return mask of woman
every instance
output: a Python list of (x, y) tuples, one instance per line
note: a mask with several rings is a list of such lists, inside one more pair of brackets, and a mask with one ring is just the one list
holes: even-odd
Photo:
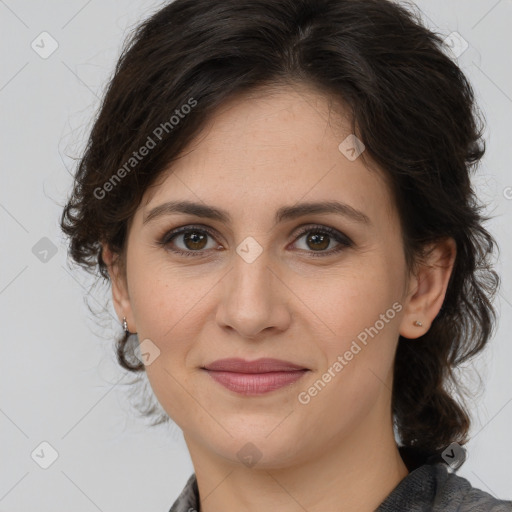
[(443, 51), (442, 39), (421, 25), (419, 16), (387, 0), (176, 0), (141, 24), (119, 60), (77, 171), (75, 188), (62, 216), (62, 228), (69, 237), (72, 259), (111, 281), (114, 306), (125, 333), (116, 343), (119, 363), (133, 372), (146, 372), (154, 393), (167, 415), (181, 427), (195, 470), (171, 511), (310, 511), (512, 510), (512, 502), (497, 500), (447, 469), (461, 465), (470, 422), (466, 409), (451, 395), (454, 368), (482, 350), (493, 333), (495, 313), (491, 302), (500, 280), (489, 264), (495, 242), (485, 228), (470, 182), (470, 172), (485, 153), (471, 87), (457, 65)]

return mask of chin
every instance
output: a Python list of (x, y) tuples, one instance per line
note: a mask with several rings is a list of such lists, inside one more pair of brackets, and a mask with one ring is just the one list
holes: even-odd
[(222, 441), (218, 440), (210, 440), (209, 444), (211, 451), (239, 466), (244, 466), (250, 469), (259, 470), (282, 469), (301, 462), (301, 458), (306, 455), (304, 449), (299, 440), (291, 436), (284, 430), (279, 432), (275, 431), (269, 435), (273, 428), (269, 428), (263, 433), (253, 433), (246, 431), (244, 435), (223, 436)]

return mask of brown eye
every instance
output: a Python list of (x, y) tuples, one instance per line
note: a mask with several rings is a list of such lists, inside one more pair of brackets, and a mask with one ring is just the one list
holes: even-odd
[(197, 231), (190, 231), (183, 234), (183, 240), (185, 245), (188, 249), (195, 250), (199, 250), (204, 249), (208, 235), (206, 235)]
[[(214, 234), (205, 228), (197, 228), (193, 226), (186, 226), (169, 232), (158, 242), (167, 250), (185, 256), (203, 256), (208, 250), (217, 249), (222, 249), (221, 245), (217, 243)], [(299, 240), (303, 238), (302, 247), (297, 247), (302, 251), (306, 252), (311, 256), (328, 256), (339, 252), (344, 249), (352, 246), (353, 242), (347, 237), (335, 229), (325, 226), (311, 226), (305, 229), (297, 236), (295, 244)]]
[(316, 226), (312, 227), (308, 227), (301, 232), (296, 240), (304, 239), (303, 246), (299, 247), (299, 250), (309, 252), (311, 256), (329, 256), (353, 245), (353, 242), (346, 236), (334, 229), (326, 226)]
[(310, 248), (317, 250), (323, 250), (328, 248), (330, 241), (329, 235), (327, 235), (316, 233), (312, 233), (306, 237), (306, 242)]
[(213, 234), (203, 228), (196, 228), (189, 226), (184, 227), (167, 233), (159, 242), (165, 249), (186, 256), (201, 256), (208, 250), (218, 248), (219, 244), (215, 240)]

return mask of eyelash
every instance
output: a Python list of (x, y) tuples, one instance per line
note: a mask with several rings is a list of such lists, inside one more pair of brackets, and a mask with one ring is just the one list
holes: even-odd
[[(310, 225), (303, 228), (296, 236), (295, 241), (296, 241), (306, 234), (327, 234), (340, 244), (337, 248), (326, 251), (305, 251), (311, 253), (311, 257), (326, 257), (338, 253), (346, 248), (352, 247), (353, 243), (349, 238), (338, 231), (330, 227), (317, 225)], [(201, 226), (188, 225), (165, 233), (162, 238), (158, 241), (159, 245), (174, 253), (188, 257), (201, 257), (205, 250), (190, 251), (186, 251), (179, 249), (167, 249), (167, 247), (173, 239), (183, 234), (190, 232), (194, 232), (205, 233), (215, 239), (215, 234), (208, 228)]]

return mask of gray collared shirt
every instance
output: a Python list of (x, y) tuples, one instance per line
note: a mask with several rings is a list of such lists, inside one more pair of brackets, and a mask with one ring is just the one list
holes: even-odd
[[(411, 472), (402, 480), (374, 512), (512, 512), (512, 501), (505, 501), (496, 499), (486, 492), (472, 487), (468, 480), (448, 471), (446, 464), (442, 463), (425, 464)], [(199, 506), (199, 496), (195, 472), (190, 477), (181, 493), (168, 512), (201, 512)]]

